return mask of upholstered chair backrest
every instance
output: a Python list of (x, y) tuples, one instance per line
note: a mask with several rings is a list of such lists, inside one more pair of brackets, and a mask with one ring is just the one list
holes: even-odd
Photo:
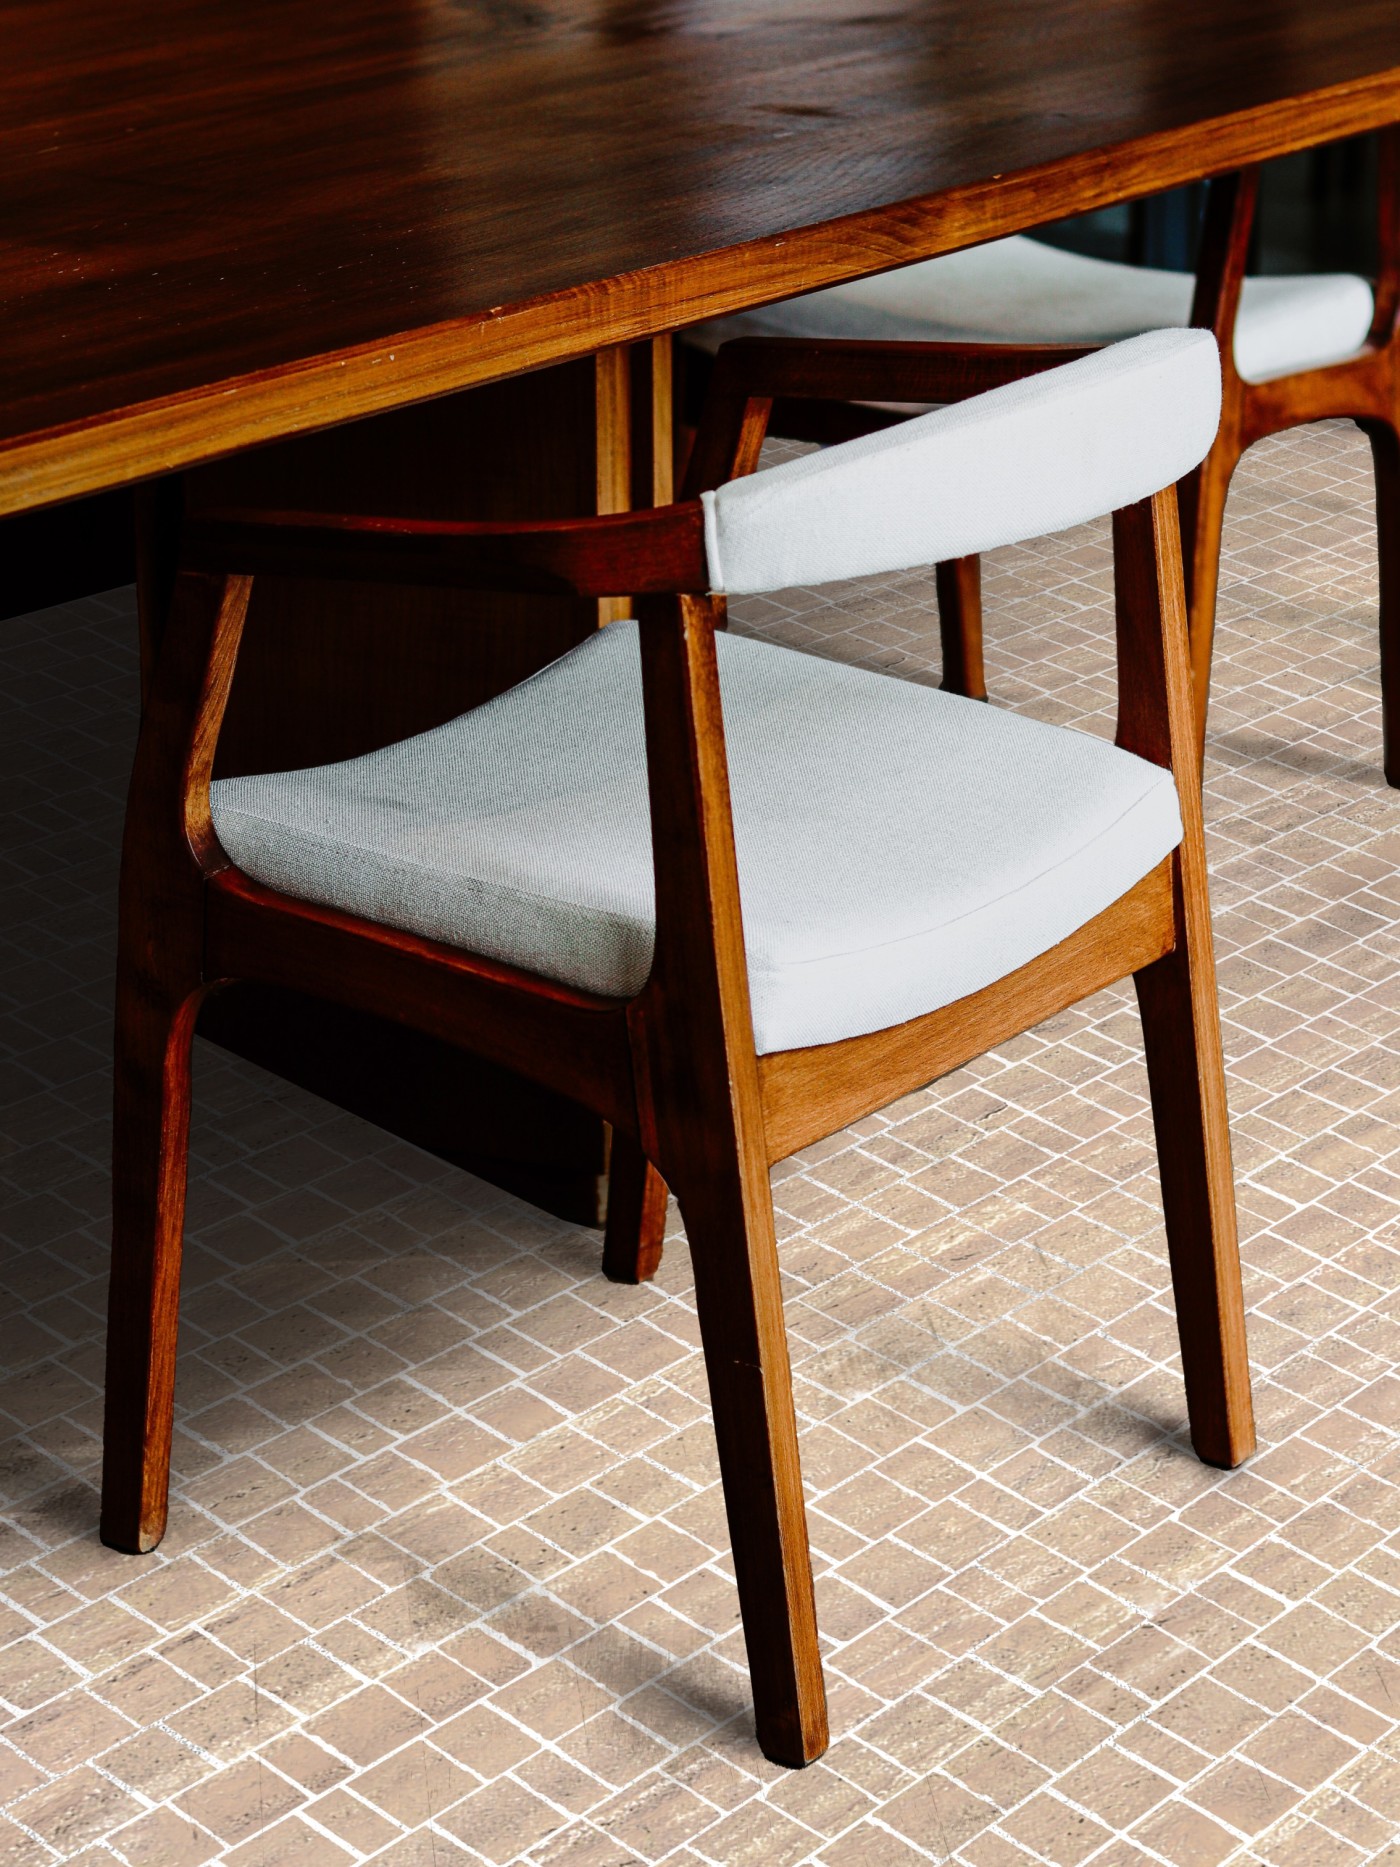
[(1126, 340), (1095, 354), (894, 426), (737, 480), (704, 494), (708, 567), (714, 591), (737, 594), (828, 582), (959, 558), (1072, 526), (1141, 500), (1178, 480), (1205, 458), (1221, 417), (1221, 375), (1217, 346), (1209, 331), (1169, 328)]

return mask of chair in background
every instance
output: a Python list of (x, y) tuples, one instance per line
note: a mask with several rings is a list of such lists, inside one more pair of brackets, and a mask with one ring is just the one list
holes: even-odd
[[(1257, 200), (1258, 170), (1228, 175), (1209, 184), (1196, 281), (1187, 274), (1138, 268), (1068, 253), (1019, 235), (692, 328), (685, 341), (711, 351), (734, 337), (769, 336), (927, 341), (958, 346), (990, 343), (1100, 345), (1151, 328), (1189, 323), (1215, 333), (1223, 364), (1222, 420), (1211, 452), (1179, 488), (1199, 738), (1204, 743), (1224, 510), (1231, 477), (1244, 451), (1265, 436), (1302, 423), (1339, 416), (1355, 419), (1370, 439), (1375, 473), (1380, 571), (1380, 644), (1385, 776), (1400, 785), (1400, 129), (1380, 136), (1380, 275), (1374, 292), (1363, 278), (1347, 275), (1244, 277)], [(937, 567), (946, 687), (971, 696), (985, 695), (979, 565), (967, 559)], [(902, 418), (907, 412), (849, 405), (837, 423), (792, 402), (779, 408), (772, 431), (811, 439), (843, 439)]]
[[(136, 753), (123, 852), (117, 1003), (113, 1249), (102, 1535), (119, 1549), (150, 1550), (165, 1529), (194, 1015), (202, 996), (231, 979), (290, 985), (419, 1026), (573, 1097), (599, 1113), (674, 1186), (685, 1218), (761, 1746), (796, 1767), (825, 1749), (826, 1715), (768, 1171), (771, 1164), (1130, 973), (1141, 1003), (1192, 1439), (1202, 1458), (1228, 1468), (1251, 1452), (1253, 1433), (1186, 646), (1174, 481), (1208, 448), (1218, 414), (1219, 370), (1208, 338), (1160, 332), (1023, 381), (1010, 352), (975, 367), (839, 347), (821, 366), (827, 391), (852, 398), (886, 390), (962, 405), (659, 510), (533, 526), (232, 512), (186, 523), (176, 589)], [(640, 597), (639, 619), (615, 621), (530, 680), (445, 726), (343, 764), (210, 782), (253, 578), (263, 573)], [(837, 579), (965, 554), (1081, 521), (1114, 508), (1120, 708), (1117, 745), (923, 687), (723, 633), (723, 593)], [(753, 378), (704, 439), (704, 457), (741, 465), (760, 437), (764, 372), (811, 386), (811, 346), (743, 346), (729, 373)]]

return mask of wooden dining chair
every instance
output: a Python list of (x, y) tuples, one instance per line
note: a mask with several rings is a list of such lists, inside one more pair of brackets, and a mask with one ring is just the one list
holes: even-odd
[[(1142, 1010), (1192, 1441), (1203, 1460), (1233, 1467), (1254, 1445), (1172, 482), (1206, 451), (1219, 409), (1216, 351), (1202, 334), (1166, 331), (1023, 379), (1012, 355), (955, 367), (841, 347), (822, 367), (843, 396), (904, 377), (958, 406), (658, 510), (541, 524), (467, 524), (234, 511), (190, 522), (135, 759), (123, 851), (117, 1001), (113, 1243), (102, 1536), (121, 1550), (152, 1549), (166, 1524), (193, 1025), (200, 999), (230, 980), (289, 985), (418, 1026), (587, 1104), (675, 1188), (685, 1220), (760, 1741), (773, 1760), (799, 1767), (826, 1747), (826, 1715), (768, 1167), (1129, 973)], [(253, 578), (265, 574), (634, 597), (638, 606), (524, 683), (445, 726), (342, 764), (210, 782)], [(1114, 508), (1120, 710), (1117, 744), (722, 631), (724, 595), (922, 563), (1059, 528)], [(705, 436), (706, 453), (740, 465), (762, 425), (763, 381)], [(758, 346), (753, 373), (800, 379), (803, 346)]]
[[(1197, 275), (1128, 266), (1055, 249), (1021, 235), (693, 327), (686, 342), (712, 352), (731, 339), (764, 335), (976, 343), (1097, 345), (1152, 328), (1188, 323), (1215, 333), (1224, 375), (1221, 424), (1211, 451), (1179, 488), (1198, 733), (1204, 746), (1225, 504), (1230, 482), (1243, 452), (1266, 435), (1324, 418), (1354, 418), (1368, 436), (1373, 456), (1378, 524), (1383, 761), (1387, 783), (1400, 785), (1400, 128), (1380, 134), (1379, 275), (1375, 288), (1353, 274), (1245, 277), (1258, 193), (1258, 169), (1221, 177), (1209, 183)], [(986, 695), (979, 564), (971, 557), (938, 566), (937, 583), (946, 688), (975, 697)], [(786, 403), (776, 411), (773, 433), (820, 440), (842, 439), (906, 418), (907, 410)]]

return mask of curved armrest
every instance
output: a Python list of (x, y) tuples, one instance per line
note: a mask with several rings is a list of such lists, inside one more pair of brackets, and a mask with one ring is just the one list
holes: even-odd
[(1214, 439), (1220, 415), (1221, 375), (1218, 347), (1209, 332), (1173, 328), (1137, 337), (956, 404), (705, 492), (706, 541), (713, 588), (720, 593), (747, 593), (928, 565), (1057, 531), (1134, 503), (1173, 483), (1201, 461)]
[(675, 505), (620, 514), (541, 522), (455, 522), (280, 511), (236, 510), (217, 512), (187, 522), (182, 537), (182, 568), (228, 574), (350, 579), (381, 583), (570, 594), (587, 597), (709, 590), (703, 515), (698, 499)]

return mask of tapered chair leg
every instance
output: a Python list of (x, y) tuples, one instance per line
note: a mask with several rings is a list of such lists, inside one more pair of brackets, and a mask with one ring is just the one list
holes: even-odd
[(1136, 974), (1159, 1159), (1167, 1237), (1193, 1447), (1205, 1462), (1230, 1469), (1252, 1453), (1255, 1441), (1234, 1198), (1223, 1062), (1209, 939), (1190, 926), (1175, 951)]
[(1198, 750), (1203, 759), (1208, 710), (1225, 509), (1231, 480), (1240, 455), (1222, 436), (1202, 464), (1180, 487), (1180, 510), (1187, 595), (1191, 665)]
[(976, 699), (987, 699), (984, 668), (980, 560), (976, 555), (939, 563), (935, 570), (943, 664), (942, 689)]
[(149, 1552), (159, 1543), (166, 1525), (190, 1105), (190, 1051), (200, 992), (161, 1003), (142, 981), (118, 977), (113, 1150), (113, 1235), (109, 1309), (101, 1537), (109, 1546), (129, 1552)]
[(1384, 772), (1388, 784), (1400, 788), (1400, 436), (1391, 424), (1369, 420), (1361, 424), (1369, 440), (1374, 464), (1379, 570), (1379, 623)]
[(606, 1223), (602, 1269), (611, 1282), (639, 1284), (655, 1276), (662, 1259), (668, 1200), (668, 1186), (631, 1136), (614, 1129), (610, 1148)]
[(207, 785), (252, 586), (251, 579), (182, 571), (176, 581), (146, 702), (129, 795), (120, 884), (114, 1078), (112, 1246), (101, 1534), (106, 1543), (129, 1552), (151, 1551), (165, 1533), (190, 1106), (190, 1052), (197, 1009), (204, 992), (204, 866), (218, 851), (208, 813)]
[(697, 1304), (754, 1698), (757, 1736), (765, 1755), (777, 1763), (798, 1768), (820, 1757), (828, 1743), (828, 1727), (771, 1201), (766, 1185), (748, 1185), (739, 1164), (701, 1174), (677, 1189), (694, 1264)]
[(1233, 1468), (1255, 1449), (1225, 1085), (1188, 657), (1186, 608), (1175, 494), (1171, 488), (1113, 515), (1119, 675), (1118, 745), (1175, 771), (1183, 837), (1173, 858), (1174, 928), (1173, 950), (1134, 975), (1141, 1013), (1192, 1443), (1203, 1461)]

